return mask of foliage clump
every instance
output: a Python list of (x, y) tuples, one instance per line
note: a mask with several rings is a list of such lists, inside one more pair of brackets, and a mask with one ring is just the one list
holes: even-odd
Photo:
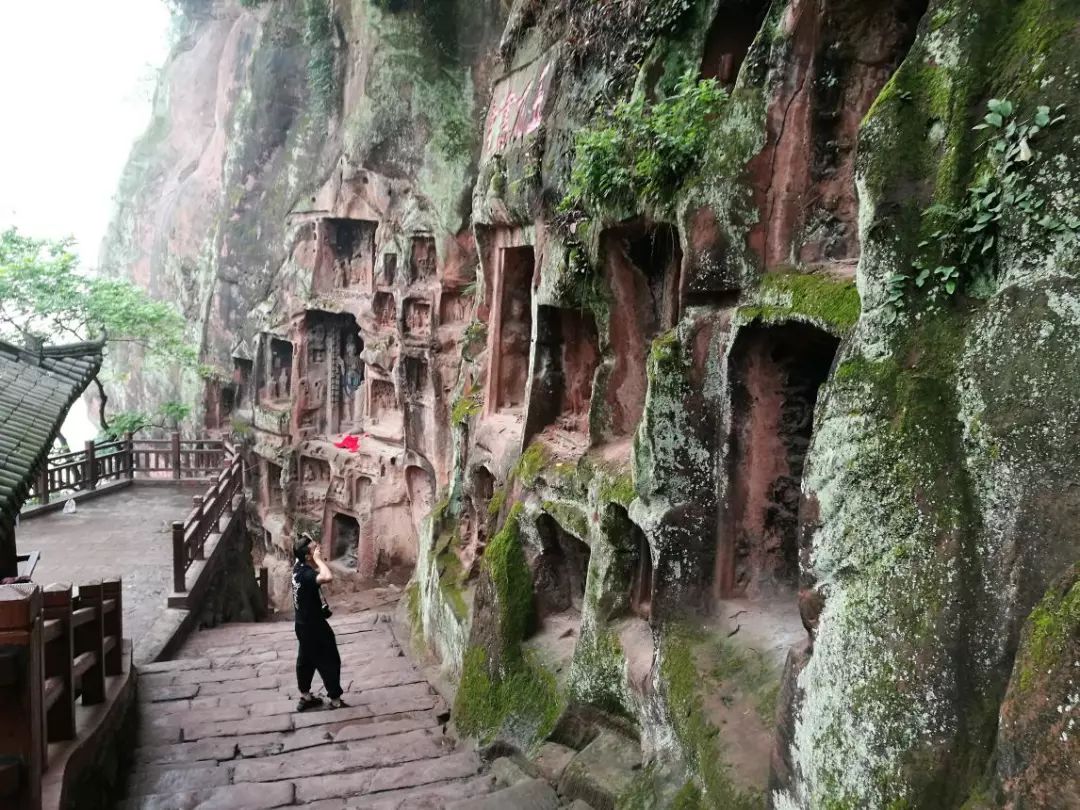
[(678, 81), (671, 93), (654, 102), (648, 102), (641, 96), (617, 104), (613, 110), (599, 117), (576, 138), (574, 162), (568, 190), (562, 204), (564, 211), (580, 207), (596, 212), (626, 213), (648, 207), (660, 212), (669, 212), (686, 181), (699, 172), (717, 131), (715, 120), (728, 96), (715, 79), (698, 80), (694, 71), (686, 71)]
[(451, 411), (451, 421), (454, 426), (460, 426), (479, 413), (482, 407), (483, 401), (481, 393), (477, 391), (469, 394), (464, 394), (454, 402)]
[(990, 99), (982, 122), (973, 129), (988, 132), (985, 167), (967, 191), (962, 205), (937, 204), (926, 209), (922, 216), (931, 230), (929, 236), (918, 244), (919, 254), (912, 263), (916, 276), (898, 272), (890, 277), (888, 303), (893, 317), (903, 308), (911, 285), (926, 292), (931, 302), (950, 297), (971, 288), (989, 284), (995, 276), (1003, 219), (1007, 213), (1020, 214), (1045, 233), (1074, 235), (1080, 228), (1080, 219), (1073, 215), (1059, 219), (1052, 213), (1030, 179), (1029, 172), (1041, 156), (1032, 145), (1038, 135), (1065, 120), (1060, 107), (1053, 111), (1047, 106), (1039, 106), (1031, 119), (1019, 119), (1013, 102), (1001, 99)]

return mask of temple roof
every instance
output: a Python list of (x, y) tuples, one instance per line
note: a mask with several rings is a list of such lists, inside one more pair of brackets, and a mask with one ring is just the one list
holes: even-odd
[(36, 472), (47, 459), (53, 443), (71, 406), (98, 372), (102, 362), (102, 343), (83, 343), (43, 348), (39, 351), (31, 351), (0, 341), (0, 521), (13, 521), (27, 497)]

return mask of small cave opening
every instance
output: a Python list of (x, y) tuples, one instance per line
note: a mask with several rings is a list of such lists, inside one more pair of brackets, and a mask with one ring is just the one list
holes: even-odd
[(592, 314), (586, 311), (540, 305), (537, 311), (537, 334), (531, 391), (524, 438), (526, 446), (536, 434), (553, 425), (562, 432), (581, 438), (586, 446), (589, 441), (589, 414), (594, 377), (600, 358), (597, 328)]
[(492, 363), (494, 390), (489, 392), (488, 401), (493, 403), (496, 411), (520, 411), (524, 404), (532, 335), (531, 287), (535, 264), (533, 246), (502, 248), (500, 265), (501, 277), (498, 328), (492, 336), (496, 363)]
[(707, 35), (701, 67), (701, 77), (705, 79), (716, 79), (720, 85), (729, 88), (735, 84), (742, 65), (764, 21), (770, 6), (769, 0), (741, 0), (741, 2), (723, 4), (712, 24)]
[(283, 468), (279, 465), (266, 460), (264, 468), (264, 479), (262, 489), (267, 510), (281, 510), (285, 508), (285, 501), (284, 492), (281, 482)]
[(572, 614), (571, 618), (579, 624), (583, 605), (590, 559), (590, 550), (587, 545), (563, 529), (554, 518), (545, 513), (537, 519), (536, 526), (541, 546), (532, 563), (534, 592), (538, 617), (542, 620), (561, 614)]
[(739, 332), (728, 360), (732, 402), (729, 465), (728, 513), (719, 533), (714, 592), (720, 599), (764, 596), (797, 589), (799, 570), (799, 515), (803, 469), (811, 442), (818, 394), (830, 373), (839, 344), (836, 338), (812, 326), (792, 323), (779, 326), (750, 325)]
[(378, 223), (374, 221), (346, 219), (326, 219), (324, 223), (327, 239), (334, 258), (334, 277), (331, 282), (335, 288), (370, 286), (374, 267), (375, 255), (375, 237)]
[(360, 523), (354, 516), (338, 512), (333, 515), (331, 530), (331, 559), (349, 569), (356, 570), (358, 566), (360, 533)]
[(655, 320), (654, 332), (662, 332), (673, 328), (679, 320), (679, 300), (682, 257), (678, 231), (674, 226), (664, 223), (660, 223), (628, 237), (626, 244), (627, 255), (632, 264), (642, 272), (646, 278), (651, 299), (651, 307)]

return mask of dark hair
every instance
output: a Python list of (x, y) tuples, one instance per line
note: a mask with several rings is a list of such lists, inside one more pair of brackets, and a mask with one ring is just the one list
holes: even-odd
[(308, 533), (301, 533), (295, 541), (293, 549), (295, 558), (297, 562), (306, 562), (308, 555), (310, 545), (314, 542), (313, 538)]

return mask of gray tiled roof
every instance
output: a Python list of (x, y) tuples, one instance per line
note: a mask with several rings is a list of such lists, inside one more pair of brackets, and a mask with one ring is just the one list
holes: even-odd
[(28, 351), (0, 341), (0, 520), (12, 521), (26, 499), (35, 474), (46, 459), (70, 407), (98, 372), (102, 361), (102, 343), (85, 343), (43, 348), (40, 352)]

